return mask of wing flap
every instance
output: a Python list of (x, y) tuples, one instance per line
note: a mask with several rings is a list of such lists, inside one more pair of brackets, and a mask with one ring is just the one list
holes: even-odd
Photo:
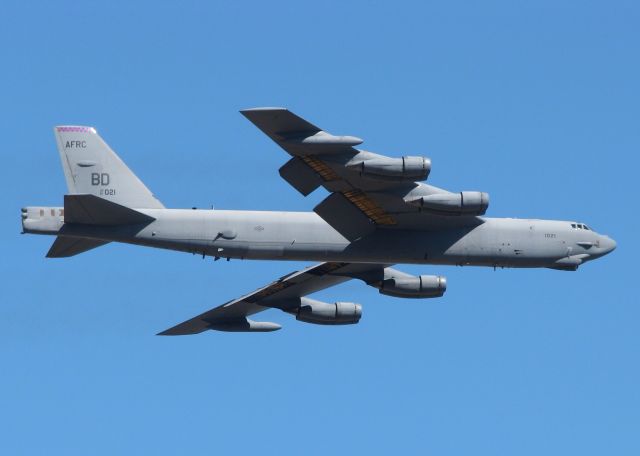
[(303, 160), (295, 156), (279, 169), (280, 176), (305, 197), (321, 186), (323, 181), (321, 176), (308, 166), (307, 166)]
[(314, 208), (314, 211), (338, 232), (350, 241), (363, 237), (371, 233), (375, 230), (375, 226), (371, 221), (369, 217), (364, 213), (342, 193), (332, 193), (324, 200)]

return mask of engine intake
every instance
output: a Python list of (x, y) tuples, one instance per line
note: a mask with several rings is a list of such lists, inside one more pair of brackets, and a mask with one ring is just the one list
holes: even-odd
[(301, 298), (301, 302), (295, 313), (297, 320), (309, 323), (330, 325), (353, 324), (358, 323), (362, 314), (362, 305), (350, 302), (336, 302), (332, 304), (314, 300), (307, 298)]
[(444, 215), (483, 215), (489, 207), (489, 197), (488, 193), (475, 191), (464, 191), (459, 193), (437, 193), (410, 200), (409, 203), (420, 207), (426, 211)]
[(396, 297), (409, 298), (433, 298), (443, 296), (446, 290), (446, 278), (442, 276), (419, 275), (411, 277), (391, 278), (382, 281), (379, 291), (382, 294)]
[(401, 158), (382, 157), (366, 160), (348, 165), (347, 168), (360, 172), (362, 175), (401, 181), (408, 181), (425, 180), (429, 175), (431, 168), (431, 159), (417, 156), (406, 156)]

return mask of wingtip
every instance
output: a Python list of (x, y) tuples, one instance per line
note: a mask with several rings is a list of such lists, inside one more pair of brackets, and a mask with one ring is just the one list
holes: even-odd
[(196, 328), (198, 329), (190, 328), (186, 328), (182, 325), (177, 325), (177, 326), (169, 328), (156, 334), (158, 336), (176, 336), (197, 334), (203, 332), (208, 328)]
[(162, 331), (156, 334), (158, 336), (175, 336), (195, 334), (202, 332), (207, 328), (196, 330), (190, 329), (186, 329), (180, 325), (175, 326)]
[(268, 322), (258, 322), (245, 318), (241, 320), (227, 321), (217, 323), (210, 323), (206, 326), (202, 326), (195, 328), (189, 325), (189, 321), (155, 334), (161, 336), (174, 336), (198, 334), (208, 330), (214, 330), (226, 332), (271, 332), (280, 330), (282, 326), (276, 323)]
[(282, 107), (256, 107), (252, 108), (241, 109), (239, 113), (245, 114), (253, 112), (257, 112), (266, 111), (266, 112), (273, 111), (286, 111), (289, 109)]

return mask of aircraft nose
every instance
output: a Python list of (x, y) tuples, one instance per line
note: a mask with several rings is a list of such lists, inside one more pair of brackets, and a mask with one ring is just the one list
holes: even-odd
[(617, 245), (616, 241), (611, 238), (607, 236), (603, 236), (601, 241), (600, 244), (604, 252), (604, 254), (607, 254), (611, 252), (615, 249)]

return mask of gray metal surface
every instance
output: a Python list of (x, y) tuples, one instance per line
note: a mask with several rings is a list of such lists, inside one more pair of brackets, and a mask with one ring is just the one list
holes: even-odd
[(443, 295), (447, 285), (443, 276), (413, 276), (388, 267), (396, 263), (542, 268), (573, 270), (616, 249), (616, 242), (578, 222), (545, 220), (479, 217), (465, 212), (483, 213), (488, 205), (488, 195), (477, 191), (452, 193), (424, 183), (408, 181), (407, 176), (427, 177), (428, 158), (393, 159), (354, 148), (363, 141), (358, 137), (332, 135), (283, 108), (259, 108), (241, 112), (293, 157), (280, 170), (280, 175), (305, 197), (321, 186), (331, 194), (311, 212), (279, 212), (166, 209), (90, 127), (56, 127), (55, 133), (70, 193), (64, 197), (64, 207), (29, 207), (22, 209), (23, 233), (57, 235), (48, 257), (69, 257), (112, 241), (226, 258), (319, 261), (318, 265), (291, 274), (242, 297), (214, 308), (160, 334), (192, 334), (208, 330), (261, 332), (279, 330), (279, 324), (251, 321), (247, 317), (268, 308), (277, 308), (300, 317), (301, 321), (329, 324), (352, 323), (359, 321), (361, 308), (352, 303), (304, 305), (310, 293), (356, 278), (388, 295), (408, 297), (435, 297)]
[(124, 163), (120, 158), (102, 139), (93, 127), (75, 126), (59, 126), (54, 128), (54, 132), (68, 188), (70, 194), (92, 194), (125, 206), (139, 208), (160, 208), (164, 207)]

